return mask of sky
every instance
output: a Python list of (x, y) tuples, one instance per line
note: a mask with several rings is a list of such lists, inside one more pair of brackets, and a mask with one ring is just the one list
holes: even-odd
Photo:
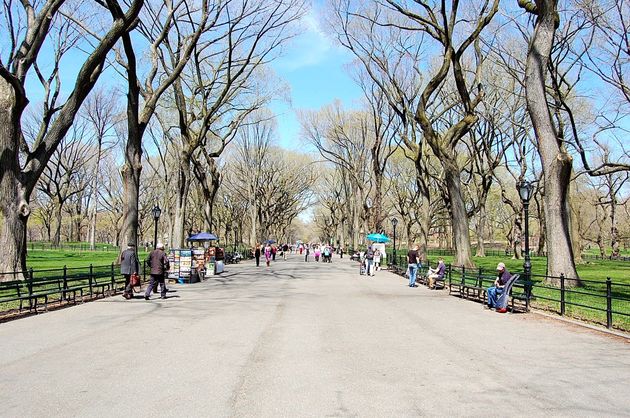
[(356, 106), (362, 95), (361, 89), (352, 79), (345, 68), (352, 62), (353, 57), (351, 53), (336, 42), (334, 38), (326, 34), (319, 22), (316, 10), (312, 10), (304, 16), (300, 25), (303, 31), (286, 46), (281, 57), (276, 60), (272, 65), (277, 75), (289, 83), (291, 102), (276, 101), (271, 104), (271, 110), (277, 115), (278, 131), (281, 146), (291, 149), (297, 149), (301, 147), (299, 139), (300, 127), (296, 112), (301, 109), (316, 110), (339, 99), (345, 107), (351, 108)]

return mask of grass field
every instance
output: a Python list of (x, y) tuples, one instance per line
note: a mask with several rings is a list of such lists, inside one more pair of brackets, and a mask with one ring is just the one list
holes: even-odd
[[(68, 267), (85, 267), (90, 265), (99, 266), (106, 265), (117, 262), (118, 255), (118, 251), (80, 251), (58, 250), (32, 250), (28, 252), (27, 263), (27, 267), (35, 270), (46, 269), (56, 269), (63, 268), (64, 265)], [(143, 250), (139, 254), (140, 261), (146, 258), (147, 254)]]

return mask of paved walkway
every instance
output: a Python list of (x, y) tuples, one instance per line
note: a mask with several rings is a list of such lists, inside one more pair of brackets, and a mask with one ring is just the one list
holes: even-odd
[(257, 268), (250, 262), (229, 267), (229, 272), (200, 284), (175, 286), (168, 300), (125, 300), (119, 296), (0, 325), (0, 415), (8, 417), (90, 416), (115, 417), (345, 417), (474, 416), (630, 416), (630, 343), (532, 315), (503, 315), (487, 311), (478, 304), (447, 296), (446, 292), (406, 287), (404, 279), (384, 271), (371, 278), (359, 277), (357, 264), (335, 258), (333, 265), (302, 261), (296, 256), (286, 262), (279, 260), (269, 268)]

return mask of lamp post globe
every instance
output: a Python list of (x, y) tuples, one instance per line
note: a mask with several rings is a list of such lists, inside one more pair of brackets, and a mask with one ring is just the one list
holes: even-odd
[(152, 210), (152, 214), (154, 219), (154, 236), (153, 249), (156, 249), (157, 245), (157, 240), (158, 222), (161, 215), (161, 210), (158, 204), (156, 204)]

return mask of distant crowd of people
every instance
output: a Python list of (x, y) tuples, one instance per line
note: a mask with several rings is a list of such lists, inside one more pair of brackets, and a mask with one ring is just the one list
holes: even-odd
[(271, 262), (275, 261), (277, 253), (286, 261), (288, 255), (293, 254), (304, 255), (304, 262), (309, 262), (312, 253), (316, 262), (320, 261), (331, 263), (333, 254), (339, 254), (342, 259), (344, 251), (342, 246), (336, 247), (329, 244), (311, 243), (306, 243), (290, 244), (286, 243), (277, 245), (277, 244), (270, 242), (265, 243), (267, 244), (257, 243), (252, 250), (252, 254), (255, 258), (256, 266), (259, 267), (261, 258), (264, 257), (267, 266), (270, 266)]

